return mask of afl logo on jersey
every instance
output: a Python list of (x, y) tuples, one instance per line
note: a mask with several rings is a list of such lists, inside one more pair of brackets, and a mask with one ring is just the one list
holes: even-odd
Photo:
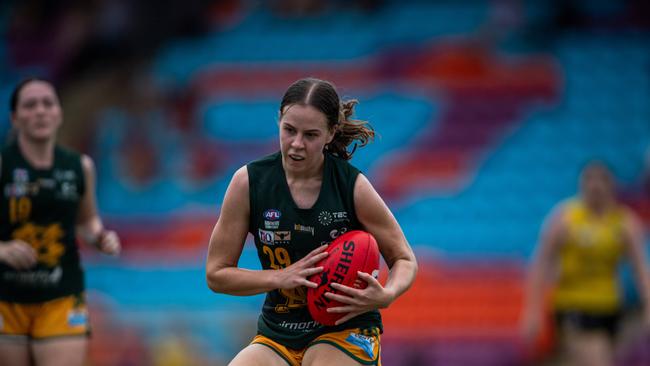
[(279, 221), (281, 216), (281, 212), (279, 210), (273, 209), (269, 209), (264, 212), (263, 215), (265, 219), (265, 220), (272, 221)]
[(264, 227), (267, 229), (278, 229), (279, 227), (279, 221), (281, 216), (281, 212), (279, 210), (275, 209), (269, 209), (265, 211), (264, 210), (263, 216), (265, 220), (264, 221)]
[(29, 180), (29, 175), (27, 170), (18, 168), (13, 171), (13, 176), (15, 184), (16, 183), (27, 183)]

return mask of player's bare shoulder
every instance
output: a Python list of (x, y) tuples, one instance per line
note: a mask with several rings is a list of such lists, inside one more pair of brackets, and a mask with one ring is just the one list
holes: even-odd
[(249, 181), (248, 170), (247, 165), (245, 165), (241, 167), (233, 174), (232, 182), (238, 184), (243, 184), (247, 186), (248, 186)]
[(645, 230), (645, 226), (638, 214), (631, 208), (625, 205), (621, 205), (622, 217), (625, 228), (629, 233), (643, 236)]
[(564, 241), (564, 240), (568, 234), (569, 220), (569, 212), (572, 205), (575, 205), (576, 201), (573, 197), (559, 202), (555, 205), (547, 216), (542, 226), (542, 235), (557, 245)]
[(91, 157), (85, 154), (81, 154), (81, 164), (84, 171), (84, 172), (88, 173), (89, 172), (93, 172), (95, 169), (94, 163)]
[(226, 191), (222, 207), (222, 218), (226, 212), (229, 216), (229, 217), (243, 215), (241, 218), (249, 214), (250, 204), (249, 179), (247, 167), (243, 166), (234, 173)]
[(246, 165), (244, 165), (237, 170), (233, 175), (226, 194), (233, 194), (237, 196), (246, 197), (246, 199), (249, 195), (249, 178), (248, 169)]

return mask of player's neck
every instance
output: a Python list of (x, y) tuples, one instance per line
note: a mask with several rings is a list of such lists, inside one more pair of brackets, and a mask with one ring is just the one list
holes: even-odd
[(614, 200), (607, 198), (600, 199), (594, 200), (589, 200), (585, 199), (585, 204), (591, 213), (597, 216), (601, 216), (607, 213), (614, 205)]
[(52, 139), (45, 141), (34, 141), (23, 135), (19, 134), (17, 138), (19, 148), (23, 156), (34, 168), (41, 169), (47, 169), (52, 167), (54, 160), (54, 149), (55, 141)]

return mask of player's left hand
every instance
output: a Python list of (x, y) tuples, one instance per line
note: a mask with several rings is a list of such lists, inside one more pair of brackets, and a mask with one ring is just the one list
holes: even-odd
[(394, 299), (394, 295), (380, 284), (378, 280), (371, 275), (364, 272), (358, 272), (358, 280), (366, 281), (368, 284), (365, 289), (358, 289), (336, 283), (330, 283), (333, 288), (342, 294), (327, 292), (325, 294), (329, 299), (338, 301), (346, 305), (334, 307), (326, 309), (330, 313), (348, 313), (336, 322), (335, 326), (347, 321), (358, 315), (369, 311), (388, 307)]
[(97, 247), (99, 251), (106, 254), (114, 256), (118, 256), (121, 251), (121, 243), (119, 238), (116, 232), (111, 230), (106, 230), (101, 233), (97, 243)]

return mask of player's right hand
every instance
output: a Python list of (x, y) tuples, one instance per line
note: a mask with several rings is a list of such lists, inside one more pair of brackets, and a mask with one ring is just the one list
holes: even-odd
[(315, 267), (313, 266), (329, 255), (329, 253), (325, 251), (328, 245), (322, 245), (317, 248), (298, 261), (285, 268), (276, 271), (276, 276), (275, 281), (277, 289), (292, 289), (300, 286), (304, 286), (314, 288), (319, 287), (316, 283), (309, 281), (308, 278), (313, 275), (323, 271), (323, 267)]
[(17, 270), (23, 270), (28, 269), (36, 265), (37, 261), (37, 253), (30, 245), (20, 240), (11, 240), (11, 241), (0, 244), (0, 261)]

